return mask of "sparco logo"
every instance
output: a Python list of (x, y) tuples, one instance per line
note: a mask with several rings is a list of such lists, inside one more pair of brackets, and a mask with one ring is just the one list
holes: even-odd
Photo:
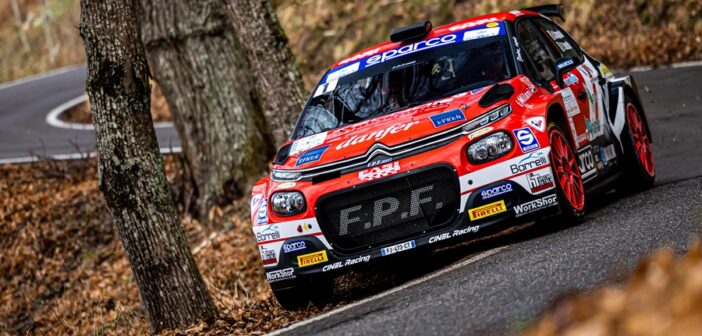
[[(343, 236), (349, 233), (349, 226), (353, 224), (358, 225), (362, 223), (364, 231), (383, 224), (383, 220), (389, 216), (398, 214), (400, 207), (400, 199), (391, 196), (375, 200), (373, 204), (373, 209), (363, 209), (363, 205), (358, 205), (347, 208), (340, 211), (340, 224), (339, 235)], [(412, 190), (410, 194), (410, 198), (409, 211), (405, 211), (399, 214), (401, 220), (408, 220), (423, 213), (420, 205), (433, 202), (432, 196), (428, 195), (434, 188), (433, 184), (424, 187)], [(366, 211), (371, 211), (371, 221), (363, 223), (360, 214)], [(444, 206), (441, 202), (434, 205), (438, 211)]]
[(482, 191), (480, 195), (481, 195), (482, 199), (484, 200), (500, 195), (510, 192), (513, 190), (513, 186), (510, 182), (506, 182), (502, 184), (492, 188)]
[(448, 45), (456, 42), (457, 38), (457, 34), (450, 34), (434, 38), (424, 41), (422, 41), (385, 52), (381, 54), (370, 57), (366, 62), (368, 66), (374, 65), (380, 63), (399, 57), (421, 51), (445, 45)]
[(557, 204), (556, 195), (549, 195), (533, 201), (515, 206), (514, 209), (517, 217), (532, 213), (538, 210), (553, 206)]
[(542, 152), (535, 152), (530, 154), (516, 164), (509, 165), (512, 173), (512, 174), (516, 174), (522, 172), (538, 167), (548, 164), (546, 157)]
[(368, 134), (360, 135), (356, 135), (338, 145), (335, 150), (340, 150), (356, 144), (361, 143), (372, 140), (377, 141), (381, 140), (389, 134), (394, 134), (398, 133), (402, 131), (406, 131), (415, 125), (419, 123), (419, 121), (412, 121), (414, 122), (396, 124), (389, 127), (385, 129), (379, 130)]
[(273, 271), (266, 273), (267, 280), (270, 282), (274, 282), (280, 280), (286, 279), (295, 277), (294, 276), (294, 269), (292, 268), (287, 268), (285, 269)]

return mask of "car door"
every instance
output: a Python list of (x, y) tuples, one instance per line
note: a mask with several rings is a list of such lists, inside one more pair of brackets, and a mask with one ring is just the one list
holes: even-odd
[(606, 89), (606, 81), (569, 35), (554, 23), (545, 19), (539, 18), (535, 22), (548, 42), (551, 47), (560, 59), (571, 57), (578, 60), (580, 64), (576, 69), (568, 73), (564, 77), (564, 83), (574, 85), (574, 92), (580, 103), (581, 109), (586, 112), (584, 116), (588, 135), (588, 143), (603, 135), (606, 127), (605, 122), (607, 104), (606, 103), (608, 92)]
[(570, 85), (560, 88), (556, 83), (554, 70), (556, 62), (560, 57), (549, 45), (549, 41), (530, 19), (522, 19), (517, 22), (516, 27), (517, 35), (521, 48), (526, 51), (527, 57), (525, 64), (527, 68), (527, 72), (534, 80), (552, 88), (554, 92), (562, 96), (571, 134), (577, 149), (588, 144), (588, 135), (584, 110), (588, 110), (587, 96), (582, 94), (584, 90), (581, 79), (567, 81)]

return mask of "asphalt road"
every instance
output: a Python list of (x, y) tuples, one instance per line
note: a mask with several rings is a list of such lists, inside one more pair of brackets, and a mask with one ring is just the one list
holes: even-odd
[[(46, 116), (53, 109), (70, 100), (85, 94), (86, 66), (72, 68), (64, 69), (58, 72), (0, 86), (0, 162), (27, 160), (37, 156), (41, 157), (54, 156), (64, 157), (71, 154), (83, 154), (95, 151), (95, 135), (93, 130), (80, 130), (61, 128), (50, 125), (46, 122)], [(157, 128), (157, 135), (161, 148), (179, 147), (177, 135), (172, 127)]]
[(350, 291), (336, 293), (335, 300), (347, 301), (364, 300), (283, 330), (286, 335), (496, 335), (519, 330), (540, 314), (555, 300), (572, 291), (591, 289), (603, 283), (621, 280), (628, 274), (642, 256), (660, 247), (669, 246), (681, 251), (685, 251), (692, 238), (702, 232), (702, 66), (635, 73), (652, 129), (657, 173), (657, 186), (646, 192), (626, 197), (611, 193), (598, 198), (583, 223), (575, 225), (553, 221), (538, 224), (501, 236), (466, 244), (405, 262), (365, 270), (353, 276), (362, 284)]

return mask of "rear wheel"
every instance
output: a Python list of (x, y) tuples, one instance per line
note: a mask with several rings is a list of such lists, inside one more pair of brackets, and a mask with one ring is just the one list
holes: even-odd
[(585, 212), (585, 193), (581, 174), (577, 160), (573, 150), (568, 141), (565, 134), (557, 124), (553, 123), (549, 123), (549, 137), (551, 146), (550, 157), (553, 174), (556, 181), (556, 188), (562, 213), (568, 218), (577, 219), (581, 218)]
[(297, 310), (307, 308), (311, 304), (319, 306), (329, 303), (333, 292), (334, 279), (324, 278), (318, 278), (316, 279), (308, 279), (298, 282), (295, 286), (283, 289), (273, 289), (273, 292), (279, 304), (287, 310)]
[(622, 140), (624, 147), (624, 172), (620, 187), (623, 191), (628, 192), (640, 191), (651, 188), (654, 184), (655, 180), (655, 167), (651, 145), (651, 137), (643, 121), (643, 117), (638, 107), (626, 96), (625, 104), (626, 126), (622, 134)]

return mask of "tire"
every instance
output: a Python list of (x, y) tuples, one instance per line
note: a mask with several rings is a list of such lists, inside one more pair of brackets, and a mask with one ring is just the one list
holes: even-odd
[(551, 165), (556, 186), (557, 194), (562, 215), (568, 219), (579, 221), (584, 217), (586, 205), (586, 198), (581, 174), (576, 156), (574, 153), (573, 146), (568, 142), (566, 134), (556, 123), (550, 122), (548, 126), (549, 141), (551, 146), (550, 157)]
[(278, 302), (284, 309), (292, 311), (303, 309), (308, 307), (312, 304), (318, 306), (322, 306), (330, 302), (333, 291), (334, 283), (333, 279), (323, 278), (317, 278), (298, 282), (295, 286), (282, 289), (273, 289), (274, 296)]
[(650, 189), (655, 184), (655, 167), (651, 145), (651, 139), (650, 134), (643, 121), (643, 117), (640, 110), (634, 102), (627, 96), (625, 99), (625, 109), (626, 125), (622, 133), (623, 155), (623, 173), (618, 188), (621, 191), (625, 193), (631, 193)]

